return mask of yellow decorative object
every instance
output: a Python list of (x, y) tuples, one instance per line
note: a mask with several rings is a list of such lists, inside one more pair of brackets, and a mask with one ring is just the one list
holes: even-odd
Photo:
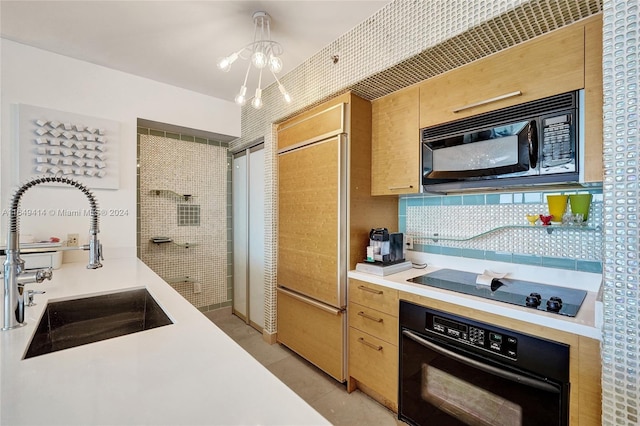
[(531, 225), (535, 225), (538, 219), (539, 219), (539, 215), (537, 214), (527, 214), (526, 217), (530, 224)]

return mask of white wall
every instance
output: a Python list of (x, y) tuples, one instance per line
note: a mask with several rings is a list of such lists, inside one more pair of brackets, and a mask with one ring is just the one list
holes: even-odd
[[(8, 219), (7, 210), (14, 190), (19, 186), (17, 166), (18, 152), (16, 123), (17, 119), (17, 105), (21, 103), (73, 113), (113, 120), (120, 122), (120, 185), (118, 190), (94, 190), (101, 209), (123, 209), (129, 213), (123, 217), (101, 217), (99, 237), (105, 249), (105, 258), (136, 256), (136, 125), (139, 118), (232, 136), (240, 136), (240, 108), (233, 103), (38, 49), (0, 38), (1, 68), (0, 72), (1, 84), (0, 183), (1, 235), (0, 245), (5, 245)], [(53, 235), (64, 239), (68, 233), (80, 233), (80, 244), (86, 242), (89, 225), (89, 218), (50, 216), (20, 217), (20, 233), (32, 234), (38, 239), (47, 239)], [(21, 209), (87, 209), (89, 204), (81, 192), (71, 188), (41, 187), (30, 188), (22, 198)], [(80, 252), (66, 258), (76, 258)]]

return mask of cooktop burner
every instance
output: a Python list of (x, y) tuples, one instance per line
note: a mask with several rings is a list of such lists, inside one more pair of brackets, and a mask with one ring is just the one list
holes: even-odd
[(448, 269), (442, 269), (428, 274), (409, 279), (410, 282), (453, 291), (470, 295), (512, 304), (571, 317), (575, 317), (588, 292), (582, 290), (543, 284), (506, 278), (494, 279), (491, 285), (483, 285), (475, 283), (478, 274)]

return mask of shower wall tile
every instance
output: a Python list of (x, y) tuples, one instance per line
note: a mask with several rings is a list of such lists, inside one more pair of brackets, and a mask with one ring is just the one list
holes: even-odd
[[(195, 141), (194, 136), (169, 133), (153, 129), (139, 128), (138, 239), (138, 251), (140, 259), (144, 262), (198, 309), (206, 311), (230, 304), (228, 284), (232, 269), (229, 265), (230, 224), (227, 189), (228, 149), (204, 138), (205, 143)], [(150, 239), (157, 236), (165, 236), (174, 239), (172, 243), (153, 244)], [(195, 283), (200, 283), (201, 293), (195, 293)], [(191, 195), (186, 198), (180, 194)]]

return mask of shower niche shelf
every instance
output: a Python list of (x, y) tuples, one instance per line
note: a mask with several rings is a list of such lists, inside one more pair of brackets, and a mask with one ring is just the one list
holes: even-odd
[(184, 283), (195, 283), (198, 281), (195, 279), (191, 278), (187, 276), (182, 276), (184, 277), (175, 277), (167, 279), (167, 283), (171, 284)]
[(170, 243), (179, 247), (185, 248), (189, 248), (194, 247), (200, 245), (196, 243), (185, 242), (183, 243), (179, 243), (168, 237), (154, 237), (149, 240), (149, 241), (155, 244), (159, 245), (166, 244)]
[(196, 196), (189, 194), (180, 194), (174, 191), (166, 189), (151, 189), (150, 192), (151, 195), (160, 196), (186, 201), (189, 201)]

